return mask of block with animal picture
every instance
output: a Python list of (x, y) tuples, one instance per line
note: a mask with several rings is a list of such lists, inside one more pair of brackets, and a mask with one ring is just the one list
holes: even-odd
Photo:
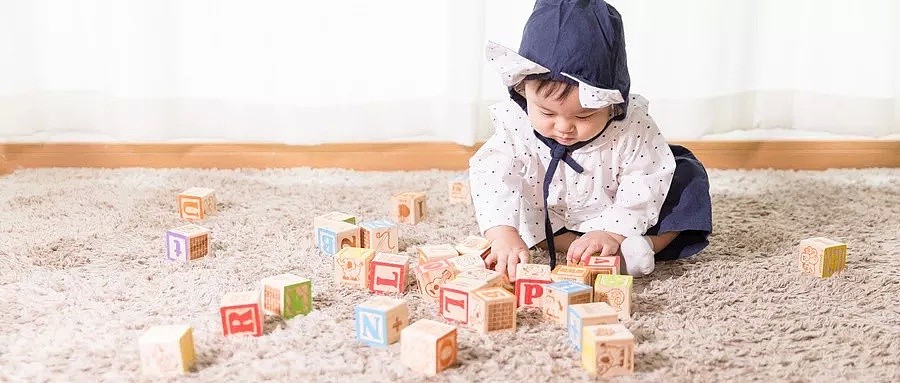
[(616, 275), (620, 274), (620, 269), (621, 265), (619, 257), (615, 256), (590, 256), (588, 260), (581, 265), (582, 266), (588, 269), (590, 284), (597, 280), (596, 279), (598, 275)]
[(847, 250), (846, 244), (824, 237), (808, 238), (801, 241), (797, 251), (799, 267), (803, 272), (809, 274), (822, 278), (827, 278), (845, 269)]
[(344, 222), (350, 224), (357, 225), (357, 218), (353, 215), (341, 212), (332, 211), (319, 216), (315, 217), (313, 223), (315, 227), (321, 226), (330, 222)]
[(461, 243), (457, 244), (455, 247), (459, 254), (464, 255), (476, 255), (483, 259), (484, 259), (490, 254), (491, 248), (490, 242), (486, 239), (478, 236), (470, 235), (464, 239)]
[(550, 282), (542, 299), (543, 313), (543, 318), (548, 321), (565, 326), (567, 322), (568, 306), (578, 304), (591, 303), (593, 290), (591, 286), (576, 282), (568, 281)]
[(416, 224), (423, 221), (426, 215), (426, 194), (417, 192), (407, 192), (393, 195), (391, 198), (391, 218), (396, 222), (402, 224)]
[(469, 319), (468, 325), (473, 328), (482, 333), (486, 333), (494, 331), (510, 330), (514, 332), (516, 328), (516, 302), (515, 295), (503, 288), (499, 287), (487, 287), (475, 291), (470, 302)]
[(334, 279), (336, 283), (354, 287), (363, 288), (367, 287), (366, 280), (371, 261), (376, 254), (374, 250), (354, 247), (341, 248), (334, 258)]
[(340, 221), (328, 221), (319, 226), (315, 227), (315, 232), (316, 244), (319, 249), (326, 254), (331, 255), (337, 254), (342, 249), (348, 247), (360, 247), (360, 228), (355, 225)]
[(556, 282), (565, 280), (590, 285), (593, 283), (590, 272), (585, 266), (567, 265), (557, 265), (555, 269), (551, 273), (551, 281)]
[(484, 282), (476, 280), (460, 278), (455, 278), (441, 285), (439, 290), (438, 309), (439, 315), (445, 319), (463, 324), (468, 324), (470, 305), (473, 298), (473, 293), (479, 289), (486, 287)]
[(468, 269), (458, 273), (455, 278), (462, 278), (478, 280), (484, 282), (487, 287), (503, 287), (504, 285), (509, 283), (505, 275), (496, 271), (484, 268)]
[(457, 337), (457, 330), (455, 326), (427, 319), (421, 319), (401, 330), (401, 363), (413, 370), (431, 376), (435, 375), (453, 366), (456, 362), (458, 348)]
[(374, 220), (359, 223), (362, 247), (372, 249), (378, 252), (391, 253), (399, 253), (399, 230), (398, 225), (388, 220)]
[(220, 303), (220, 313), (224, 335), (248, 335), (259, 336), (263, 334), (264, 320), (260, 303), (259, 291), (244, 291), (242, 292), (230, 292), (225, 294)]
[(448, 182), (449, 196), (449, 202), (452, 204), (462, 204), (471, 202), (471, 194), (468, 174), (455, 177)]
[(188, 373), (195, 364), (195, 348), (191, 326), (185, 325), (163, 325), (153, 327), (144, 332), (139, 339), (140, 356), (143, 374), (151, 376), (162, 376)]
[(594, 285), (594, 302), (605, 302), (617, 311), (620, 319), (630, 318), (631, 314), (631, 296), (633, 281), (633, 277), (629, 275), (599, 275)]
[(217, 202), (214, 189), (208, 188), (193, 187), (184, 191), (177, 196), (177, 201), (179, 209), (179, 214), (181, 218), (196, 221), (205, 219), (208, 216), (217, 213)]
[(405, 300), (383, 296), (373, 296), (373, 297), (357, 305), (354, 310), (355, 326), (357, 339), (361, 342), (370, 346), (381, 347), (387, 346), (398, 341), (402, 330), (409, 325), (409, 310)]
[(453, 267), (457, 274), (468, 270), (477, 269), (485, 269), (486, 265), (483, 259), (476, 255), (459, 255), (461, 256), (453, 257), (446, 260), (453, 266)]
[(423, 264), (443, 260), (447, 260), (458, 256), (459, 254), (455, 248), (449, 244), (441, 244), (437, 245), (426, 245), (418, 246), (417, 249), (418, 264)]
[(193, 260), (209, 255), (210, 251), (210, 242), (211, 230), (207, 228), (194, 224), (188, 224), (167, 231), (166, 236), (166, 261), (176, 261), (176, 262)]
[(311, 282), (308, 278), (304, 278), (290, 273), (287, 273), (264, 278), (260, 283), (263, 293), (263, 307), (266, 313), (280, 316), (285, 319), (289, 319), (299, 315), (307, 315), (312, 309), (312, 295)]
[(407, 288), (407, 284), (409, 268), (409, 257), (402, 255), (386, 253), (377, 253), (371, 260), (367, 269), (368, 274), (366, 281), (369, 292), (384, 293), (404, 293)]
[(421, 264), (415, 268), (415, 273), (420, 290), (424, 298), (428, 298), (434, 300), (438, 299), (440, 286), (455, 277), (455, 272), (452, 266), (445, 260)]
[(567, 322), (566, 326), (567, 330), (567, 337), (570, 345), (577, 351), (581, 351), (583, 327), (593, 325), (618, 323), (618, 313), (605, 302), (592, 302), (594, 303), (576, 304), (570, 305), (567, 310)]
[(633, 374), (634, 368), (634, 355), (635, 339), (632, 333), (622, 324), (602, 324), (584, 327), (582, 341), (582, 363), (587, 372), (591, 376), (606, 378)]
[(541, 299), (545, 292), (546, 286), (551, 283), (550, 275), (551, 271), (548, 265), (519, 263), (516, 268), (515, 295), (516, 293), (518, 307), (527, 307), (542, 308)]

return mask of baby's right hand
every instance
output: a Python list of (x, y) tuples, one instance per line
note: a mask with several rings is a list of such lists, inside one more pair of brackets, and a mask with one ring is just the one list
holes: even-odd
[(485, 260), (488, 268), (493, 268), (498, 272), (507, 275), (510, 281), (515, 281), (516, 265), (519, 263), (527, 263), (530, 254), (526, 245), (519, 235), (516, 229), (510, 226), (496, 226), (486, 231), (485, 236), (491, 243), (491, 253)]

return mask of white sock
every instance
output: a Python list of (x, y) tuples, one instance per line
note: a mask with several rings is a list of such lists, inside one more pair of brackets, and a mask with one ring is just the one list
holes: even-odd
[(652, 243), (648, 237), (644, 236), (627, 237), (621, 244), (620, 249), (625, 260), (627, 273), (635, 277), (640, 277), (652, 273), (655, 267), (655, 254), (652, 248)]

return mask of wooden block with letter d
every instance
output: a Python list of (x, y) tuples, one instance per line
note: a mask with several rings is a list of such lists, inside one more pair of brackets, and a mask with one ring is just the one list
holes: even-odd
[(396, 222), (402, 224), (416, 224), (423, 221), (426, 215), (426, 196), (424, 193), (408, 192), (393, 195), (391, 199), (391, 218)]
[(174, 229), (168, 230), (166, 234), (166, 261), (187, 261), (207, 256), (210, 252), (210, 235), (211, 231), (207, 228), (194, 224), (188, 224)]
[(516, 327), (516, 300), (514, 295), (501, 287), (489, 287), (475, 291), (470, 302), (469, 319), (469, 326), (474, 328), (482, 333), (487, 333), (492, 331), (507, 330), (515, 331)]
[(393, 293), (402, 293), (406, 291), (409, 268), (409, 259), (406, 255), (401, 255), (385, 253), (377, 253), (371, 260), (368, 267), (367, 286), (370, 292)]
[(474, 292), (486, 286), (485, 282), (476, 280), (468, 279), (456, 278), (443, 284), (440, 288), (438, 303), (438, 309), (439, 313), (444, 319), (461, 323), (462, 324), (468, 324), (470, 307)]
[(346, 247), (359, 247), (360, 243), (360, 228), (355, 225), (340, 221), (328, 221), (319, 226), (315, 227), (314, 232), (316, 244), (320, 250), (329, 255), (335, 255), (342, 249)]
[(399, 253), (399, 230), (397, 224), (387, 220), (373, 220), (359, 223), (361, 240), (361, 247), (373, 249), (378, 252), (391, 253)]
[(599, 325), (587, 326), (583, 329), (582, 348), (582, 363), (589, 375), (605, 378), (633, 374), (634, 366), (634, 336), (626, 327), (620, 324), (603, 324)]
[(798, 258), (800, 269), (804, 272), (822, 278), (827, 278), (831, 276), (835, 273), (845, 269), (847, 249), (846, 244), (830, 239), (822, 237), (803, 239), (798, 248)]
[(383, 347), (393, 343), (399, 340), (401, 330), (409, 324), (409, 310), (404, 300), (381, 296), (375, 296), (354, 307), (354, 311), (357, 340), (370, 346)]
[(458, 347), (457, 342), (457, 327), (427, 319), (421, 319), (401, 330), (401, 362), (411, 369), (432, 376), (454, 365), (456, 361)]
[(631, 296), (633, 281), (633, 277), (629, 275), (599, 275), (594, 286), (594, 302), (606, 302), (617, 311), (620, 319), (630, 318), (631, 312)]
[(177, 201), (179, 209), (179, 214), (181, 218), (195, 221), (204, 219), (209, 215), (215, 214), (217, 211), (215, 194), (213, 189), (194, 187), (186, 190), (177, 196)]
[(353, 247), (341, 248), (334, 258), (334, 278), (335, 282), (346, 285), (361, 288), (367, 288), (366, 281), (371, 260), (375, 257), (375, 250)]
[(165, 325), (152, 327), (144, 333), (139, 339), (140, 354), (143, 373), (149, 375), (156, 376), (174, 374), (187, 374), (194, 365), (195, 359), (195, 350), (191, 326), (185, 325)]
[(309, 279), (300, 277), (289, 273), (282, 274), (265, 278), (260, 282), (263, 293), (263, 307), (266, 312), (271, 314), (280, 316), (285, 319), (289, 319), (299, 315), (306, 315), (311, 311), (312, 305), (312, 300), (311, 283)]
[(591, 303), (593, 288), (585, 284), (569, 281), (561, 281), (551, 283), (547, 286), (542, 301), (544, 319), (566, 326), (567, 321), (568, 306), (576, 304)]
[(519, 307), (532, 307), (541, 308), (541, 299), (545, 292), (546, 285), (551, 283), (550, 276), (551, 272), (548, 265), (518, 263), (516, 267), (517, 268), (515, 286), (515, 292), (517, 299), (517, 303)]
[(618, 323), (618, 313), (605, 302), (593, 302), (595, 303), (577, 304), (568, 306), (567, 323), (567, 334), (570, 345), (577, 351), (581, 351), (583, 327), (593, 325)]
[(255, 336), (260, 336), (263, 332), (264, 319), (262, 315), (262, 310), (260, 306), (260, 299), (258, 291), (247, 291), (243, 292), (231, 292), (226, 294), (223, 298), (220, 305), (220, 313), (224, 335), (230, 335), (247, 334)]

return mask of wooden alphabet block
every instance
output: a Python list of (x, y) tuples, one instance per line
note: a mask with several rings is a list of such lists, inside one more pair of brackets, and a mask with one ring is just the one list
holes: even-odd
[(847, 249), (846, 244), (830, 239), (822, 237), (803, 239), (798, 248), (798, 256), (799, 268), (805, 273), (813, 275), (822, 278), (827, 278), (831, 276), (835, 273), (845, 269)]
[(441, 260), (445, 260), (456, 257), (460, 254), (457, 251), (452, 245), (446, 244), (442, 244), (438, 245), (425, 245), (417, 247), (418, 263), (423, 264)]
[(515, 295), (500, 287), (487, 287), (474, 292), (469, 314), (469, 325), (482, 333), (487, 333), (493, 331), (508, 330), (515, 331), (516, 327), (516, 300)]
[(468, 269), (457, 274), (455, 278), (463, 278), (477, 280), (484, 282), (487, 287), (501, 287), (508, 282), (504, 274), (496, 271), (483, 268), (479, 269)]
[(394, 195), (391, 199), (391, 216), (394, 221), (401, 224), (416, 224), (424, 220), (426, 213), (426, 195), (422, 193), (407, 192)]
[(370, 292), (391, 293), (402, 293), (406, 291), (409, 266), (409, 257), (402, 255), (383, 253), (377, 253), (369, 263), (367, 281), (367, 286)]
[(567, 334), (570, 345), (577, 351), (581, 351), (583, 330), (585, 326), (604, 324), (611, 324), (618, 323), (618, 313), (605, 302), (594, 302), (596, 303), (576, 304), (570, 305), (567, 311)]
[(179, 214), (181, 218), (191, 220), (203, 220), (209, 215), (215, 214), (217, 211), (215, 194), (213, 189), (194, 187), (186, 190), (177, 196), (177, 201), (179, 208)]
[(359, 247), (360, 243), (360, 229), (358, 226), (339, 221), (329, 221), (320, 226), (315, 227), (315, 231), (316, 245), (320, 250), (329, 255), (335, 255), (342, 249), (346, 247)]
[(619, 257), (613, 256), (591, 256), (582, 266), (587, 268), (589, 271), (590, 284), (596, 281), (597, 275), (616, 275), (620, 274), (620, 262)]
[(370, 346), (381, 347), (387, 346), (398, 341), (402, 330), (409, 325), (409, 311), (405, 300), (381, 296), (375, 296), (356, 306), (354, 311), (356, 334), (359, 341)]
[(341, 248), (334, 258), (334, 279), (337, 283), (360, 288), (367, 288), (366, 280), (371, 261), (375, 255), (375, 250), (353, 247)]
[(439, 295), (439, 289), (441, 285), (455, 277), (455, 273), (452, 266), (446, 260), (421, 264), (415, 268), (416, 277), (423, 297), (437, 300)]
[(477, 255), (462, 255), (460, 256), (454, 257), (447, 259), (447, 262), (451, 264), (456, 272), (458, 274), (464, 271), (475, 269), (485, 269), (486, 267), (484, 260)]
[(346, 213), (338, 212), (330, 212), (314, 218), (314, 227), (322, 226), (330, 222), (344, 222), (350, 224), (356, 225), (357, 221), (355, 216)]
[(468, 279), (455, 278), (443, 284), (439, 289), (438, 310), (440, 315), (446, 320), (458, 322), (462, 324), (468, 324), (469, 320), (469, 316), (470, 304), (472, 300), (472, 295), (476, 290), (486, 287), (485, 283), (481, 281)]
[(519, 263), (517, 267), (515, 286), (515, 292), (517, 299), (517, 303), (519, 307), (531, 307), (542, 308), (541, 299), (545, 292), (545, 288), (551, 281), (550, 276), (551, 272), (548, 265), (532, 264)]
[(312, 310), (312, 301), (311, 280), (292, 274), (287, 273), (265, 278), (260, 282), (263, 293), (263, 307), (266, 312), (272, 315), (278, 315), (285, 319), (289, 319), (299, 315), (306, 315)]
[(152, 327), (139, 338), (139, 344), (142, 368), (145, 374), (154, 376), (174, 374), (183, 374), (188, 373), (195, 363), (195, 350), (191, 327), (187, 325), (166, 325)]
[(388, 220), (376, 220), (363, 222), (359, 224), (362, 247), (372, 249), (378, 252), (391, 253), (399, 253), (399, 230), (398, 225)]
[(211, 231), (207, 228), (193, 224), (189, 224), (174, 229), (168, 230), (166, 234), (166, 261), (188, 261), (207, 256), (210, 252), (210, 235)]
[(585, 266), (563, 265), (557, 265), (555, 269), (551, 273), (551, 281), (556, 282), (566, 280), (578, 283), (582, 283), (590, 286), (593, 282), (590, 272)]
[(471, 202), (471, 198), (469, 180), (468, 175), (466, 174), (451, 179), (448, 184), (450, 204), (454, 204), (467, 203)]
[(618, 312), (619, 318), (623, 319), (630, 318), (631, 312), (631, 296), (633, 281), (633, 277), (629, 275), (599, 275), (594, 286), (594, 302), (605, 302)]
[(601, 325), (586, 326), (583, 330), (584, 334), (582, 341), (582, 363), (589, 375), (606, 378), (633, 374), (634, 366), (634, 336), (626, 327), (620, 324), (603, 324)]
[(477, 236), (469, 236), (464, 239), (464, 241), (456, 246), (456, 250), (462, 255), (468, 255), (472, 254), (477, 255), (484, 260), (490, 253), (491, 249), (490, 243), (487, 239)]
[(561, 281), (548, 284), (542, 300), (543, 308), (543, 315), (544, 319), (565, 326), (567, 323), (567, 315), (569, 306), (576, 304), (591, 303), (593, 290), (592, 287), (584, 284), (570, 281)]
[(455, 326), (450, 325), (427, 319), (421, 319), (401, 330), (401, 362), (412, 370), (422, 372), (427, 375), (432, 376), (454, 365), (456, 361), (458, 347), (457, 342), (457, 330)]
[(263, 332), (263, 320), (262, 311), (260, 305), (260, 299), (258, 291), (247, 291), (243, 292), (231, 292), (226, 294), (223, 298), (220, 305), (220, 313), (224, 335), (249, 334), (255, 336), (260, 336)]

